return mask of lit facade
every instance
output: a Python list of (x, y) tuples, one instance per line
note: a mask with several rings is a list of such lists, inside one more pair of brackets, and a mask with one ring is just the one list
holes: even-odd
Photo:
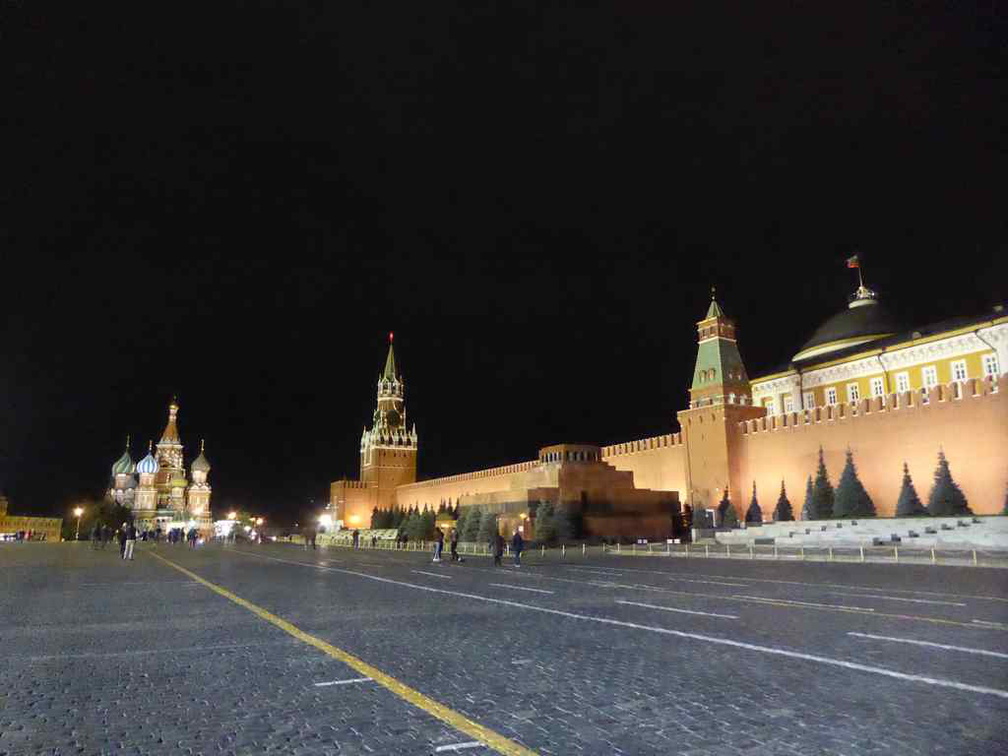
[[(366, 429), (362, 437), (362, 473), (359, 481), (335, 481), (331, 487), (330, 514), (348, 527), (368, 527), (373, 509), (478, 505), (501, 516), (502, 529), (523, 524), (543, 501), (577, 509), (598, 535), (660, 535), (661, 528), (670, 529), (668, 513), (684, 502), (696, 510), (714, 510), (726, 493), (741, 519), (755, 483), (760, 504), (768, 517), (784, 483), (795, 512), (800, 512), (806, 480), (815, 471), (820, 448), (833, 484), (838, 481), (848, 447), (880, 517), (894, 514), (905, 461), (923, 495), (929, 488), (940, 449), (975, 513), (1000, 513), (1008, 480), (1008, 396), (1000, 388), (1008, 358), (1008, 319), (999, 306), (988, 317), (956, 319), (906, 332), (890, 319), (875, 294), (861, 285), (844, 311), (826, 321), (782, 370), (750, 380), (739, 349), (735, 325), (713, 297), (705, 316), (697, 324), (697, 353), (687, 403), (665, 434), (601, 446), (567, 445), (542, 449), (535, 460), (416, 482), (416, 433), (390, 443), (388, 434), (377, 435), (390, 457), (367, 456), (375, 435)], [(376, 428), (380, 426), (383, 388), (380, 380)]]
[(156, 448), (149, 444), (147, 455), (135, 465), (132, 461), (127, 437), (127, 448), (112, 466), (112, 476), (106, 497), (132, 509), (137, 527), (152, 529), (159, 526), (163, 529), (195, 526), (202, 530), (209, 528), (212, 521), (210, 506), (211, 488), (207, 480), (210, 470), (202, 441), (199, 455), (192, 463), (190, 476), (186, 476), (183, 445), (177, 427), (179, 404), (173, 399), (169, 405), (167, 423)]

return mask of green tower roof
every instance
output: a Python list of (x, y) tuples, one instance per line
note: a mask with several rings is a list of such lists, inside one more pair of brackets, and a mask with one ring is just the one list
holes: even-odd
[(386, 380), (396, 380), (397, 378), (395, 358), (392, 341), (393, 335), (391, 332), (389, 335), (389, 349), (382, 377)]

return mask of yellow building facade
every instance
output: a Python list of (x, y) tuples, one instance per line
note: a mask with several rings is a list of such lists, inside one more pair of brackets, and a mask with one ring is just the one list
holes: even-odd
[(32, 540), (43, 540), (47, 542), (60, 542), (61, 536), (62, 518), (55, 518), (12, 515), (8, 513), (9, 502), (6, 497), (0, 494), (0, 538), (9, 538), (20, 532), (31, 535)]

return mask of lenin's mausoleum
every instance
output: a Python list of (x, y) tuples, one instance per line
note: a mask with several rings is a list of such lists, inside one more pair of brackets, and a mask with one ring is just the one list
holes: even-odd
[(687, 406), (678, 412), (667, 434), (606, 445), (564, 444), (541, 448), (535, 460), (416, 482), (418, 438), (415, 426), (407, 426), (403, 383), (390, 342), (371, 428), (361, 434), (360, 480), (338, 480), (331, 484), (330, 514), (346, 528), (368, 527), (373, 509), (478, 505), (483, 510), (497, 513), (503, 533), (518, 525), (533, 538), (535, 511), (545, 502), (580, 513), (586, 535), (666, 537), (682, 502), (697, 512), (715, 509), (727, 491), (740, 520), (755, 484), (765, 513), (770, 512), (783, 481), (798, 516), (808, 476), (815, 474), (820, 450), (835, 486), (850, 448), (861, 480), (881, 517), (894, 516), (905, 462), (924, 498), (942, 450), (974, 514), (1001, 513), (1008, 483), (1008, 396), (999, 388), (1008, 359), (1008, 318), (1000, 305), (983, 316), (959, 318), (911, 330), (900, 329), (873, 292), (861, 284), (845, 309), (828, 319), (778, 372), (750, 379), (738, 349), (735, 326), (712, 296), (708, 311), (697, 324), (698, 349)]

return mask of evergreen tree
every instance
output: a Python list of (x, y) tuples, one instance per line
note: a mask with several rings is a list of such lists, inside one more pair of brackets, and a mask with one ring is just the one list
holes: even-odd
[(745, 516), (745, 523), (763, 523), (762, 512), (757, 500), (756, 487), (755, 481), (753, 481), (753, 490), (751, 502)]
[(787, 498), (783, 478), (781, 484), (781, 490), (773, 515), (774, 521), (792, 521), (794, 520), (791, 504)]
[(468, 509), (456, 514), (455, 529), (456, 530), (460, 541), (463, 539), (463, 535), (465, 531)]
[(473, 506), (466, 509), (466, 527), (462, 538), (467, 542), (476, 542), (478, 537), (480, 525), (482, 520), (482, 513), (479, 507)]
[(446, 510), (446, 506), (444, 501), (442, 500), (440, 503), (438, 510), (438, 514), (444, 514)]
[(732, 528), (738, 527), (739, 523), (735, 509), (731, 502), (728, 487), (726, 486), (724, 495), (718, 507), (721, 527)]
[(1004, 505), (1002, 512), (1002, 515), (1008, 515), (1008, 486), (1006, 486), (1006, 493)]
[(405, 514), (402, 507), (398, 507), (395, 511), (394, 516), (391, 523), (391, 527), (398, 529), (402, 527), (403, 522), (405, 518)]
[(551, 502), (544, 502), (539, 505), (535, 522), (535, 538), (538, 542), (547, 544), (555, 542), (557, 538), (557, 531), (555, 519), (554, 507)]
[(811, 474), (808, 478), (805, 496), (802, 511), (802, 520), (810, 520), (814, 519), (813, 514), (813, 503), (814, 491)]
[(421, 538), (428, 539), (433, 536), (436, 525), (436, 514), (432, 507), (425, 515), (423, 518), (423, 529)]
[(492, 537), (498, 533), (497, 516), (489, 511), (482, 512), (477, 537), (478, 542), (485, 543), (489, 543)]
[(561, 505), (554, 507), (553, 516), (554, 527), (556, 531), (557, 538), (562, 542), (578, 539), (581, 535), (582, 523), (582, 518), (580, 512), (568, 506)]
[(833, 488), (829, 480), (825, 465), (822, 447), (820, 447), (817, 474), (814, 482), (811, 511), (814, 519), (828, 519), (833, 517), (835, 496)]
[(857, 471), (853, 461), (852, 451), (848, 448), (846, 452), (846, 462), (836, 490), (833, 513), (836, 518), (865, 517), (873, 517), (877, 514), (873, 502), (857, 475)]
[(932, 516), (955, 516), (972, 514), (967, 501), (961, 490), (952, 478), (948, 463), (943, 452), (939, 450), (938, 465), (934, 475), (934, 484), (929, 495), (928, 510)]
[(379, 525), (379, 511), (377, 507), (374, 507), (371, 516), (371, 523), (370, 527), (373, 529), (377, 529)]
[(921, 502), (916, 491), (909, 472), (907, 463), (904, 461), (902, 484), (897, 503), (896, 512), (896, 517), (907, 517), (928, 515), (928, 512)]

